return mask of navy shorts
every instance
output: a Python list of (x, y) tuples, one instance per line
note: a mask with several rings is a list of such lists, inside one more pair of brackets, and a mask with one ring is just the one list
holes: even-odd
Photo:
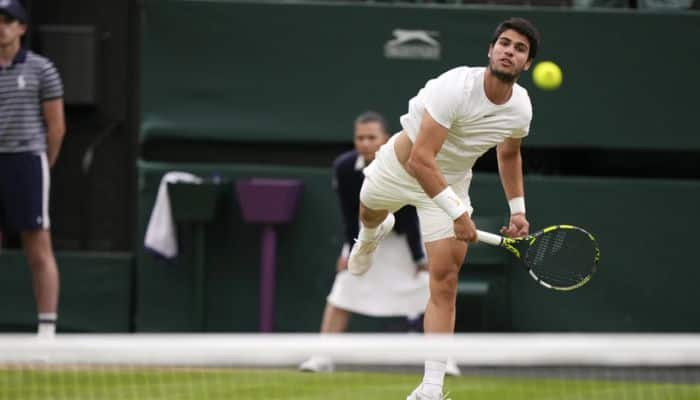
[(48, 216), (50, 178), (49, 167), (45, 153), (35, 153), (0, 153), (0, 229), (20, 232), (25, 231), (49, 228), (49, 214)]

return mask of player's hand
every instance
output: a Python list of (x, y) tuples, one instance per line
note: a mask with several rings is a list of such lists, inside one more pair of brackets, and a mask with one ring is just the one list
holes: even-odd
[(529, 223), (523, 213), (519, 213), (517, 214), (511, 215), (509, 225), (508, 227), (502, 227), (500, 231), (502, 235), (510, 237), (522, 237), (528, 235), (529, 231)]
[(342, 256), (342, 255), (337, 259), (336, 269), (338, 273), (342, 271), (347, 269), (348, 261), (348, 257)]
[(476, 227), (474, 223), (470, 217), (468, 213), (464, 213), (458, 218), (454, 222), (454, 230), (456, 239), (471, 243), (476, 242), (477, 238)]

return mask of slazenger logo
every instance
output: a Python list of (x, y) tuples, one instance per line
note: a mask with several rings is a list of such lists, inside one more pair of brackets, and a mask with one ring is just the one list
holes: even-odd
[(386, 58), (395, 59), (414, 59), (439, 60), (441, 55), (441, 44), (434, 38), (439, 36), (439, 32), (422, 30), (414, 30), (396, 29), (392, 32), (395, 37), (384, 45), (384, 53)]

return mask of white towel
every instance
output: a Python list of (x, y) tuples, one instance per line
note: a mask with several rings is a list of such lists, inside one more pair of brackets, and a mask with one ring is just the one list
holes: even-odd
[(170, 201), (167, 186), (168, 183), (181, 182), (202, 183), (202, 179), (192, 174), (184, 172), (173, 171), (165, 174), (161, 180), (153, 209), (150, 218), (146, 232), (144, 246), (148, 249), (161, 256), (167, 258), (174, 258), (178, 255), (177, 234), (176, 227), (172, 215)]

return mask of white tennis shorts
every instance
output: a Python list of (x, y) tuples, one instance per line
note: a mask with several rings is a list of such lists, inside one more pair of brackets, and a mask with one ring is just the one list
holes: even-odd
[[(416, 207), (419, 219), (423, 242), (428, 242), (455, 237), (452, 218), (429, 198), (415, 178), (408, 173), (398, 160), (394, 150), (394, 143), (396, 134), (390, 140), (379, 149), (373, 162), (363, 170), (365, 177), (360, 194), (360, 200), (366, 207), (376, 210), (387, 210), (393, 213), (406, 205), (412, 205)], [(470, 216), (473, 211), (468, 193), (470, 182), (469, 174), (463, 180), (450, 185), (453, 191), (467, 204)]]

